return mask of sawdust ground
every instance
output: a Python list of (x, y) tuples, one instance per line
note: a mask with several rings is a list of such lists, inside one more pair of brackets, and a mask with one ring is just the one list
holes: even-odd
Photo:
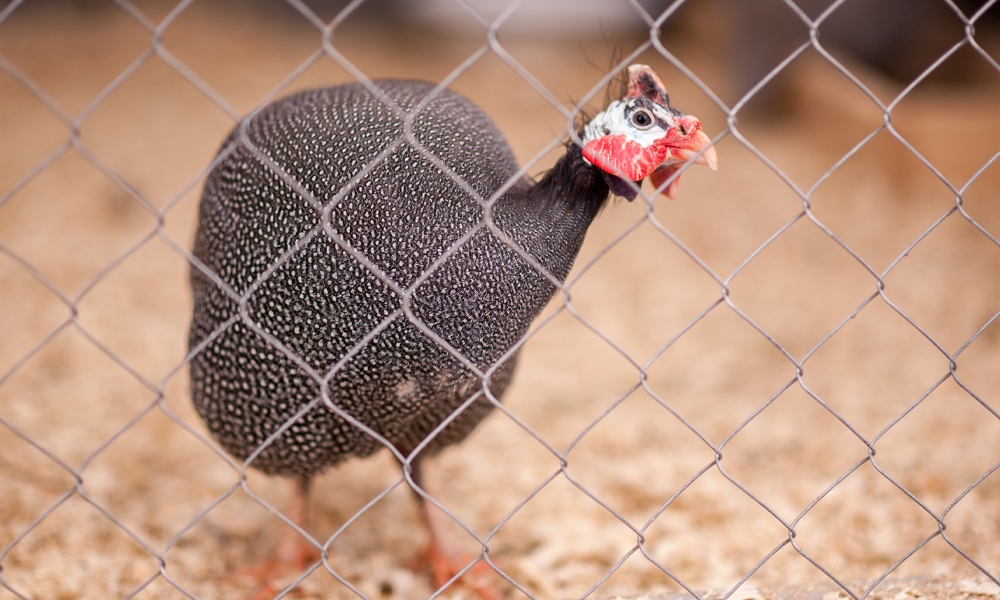
[[(784, 121), (740, 124), (745, 141), (766, 155), (787, 181), (732, 135), (719, 143), (720, 171), (691, 170), (676, 201), (616, 203), (596, 221), (572, 277), (571, 304), (554, 303), (524, 349), (521, 370), (505, 401), (511, 415), (496, 414), (465, 443), (444, 453), (428, 470), (429, 486), (439, 502), (489, 543), (492, 558), (523, 590), (542, 598), (682, 593), (681, 585), (722, 595), (748, 577), (734, 597), (837, 598), (833, 575), (860, 595), (886, 574), (871, 597), (996, 597), (999, 591), (976, 567), (1000, 574), (1000, 480), (990, 473), (1000, 459), (998, 325), (985, 326), (1000, 310), (1000, 249), (970, 222), (1000, 234), (1000, 175), (990, 167), (963, 191), (965, 216), (953, 212), (911, 249), (910, 245), (956, 205), (944, 178), (961, 189), (999, 149), (998, 72), (971, 88), (920, 86), (893, 112), (893, 127), (938, 170), (935, 174), (898, 139), (883, 130), (810, 194), (812, 217), (798, 217), (772, 244), (756, 251), (804, 208), (789, 182), (806, 191), (883, 120), (872, 102), (816, 56), (797, 63), (792, 110)], [(227, 130), (300, 64), (288, 91), (350, 79), (326, 57), (306, 65), (320, 39), (307, 24), (283, 13), (196, 1), (164, 31), (164, 54), (132, 63), (150, 49), (150, 34), (113, 6), (46, 4), (59, 10), (20, 9), (0, 27), (0, 55), (37, 83), (80, 126), (76, 147), (67, 146), (70, 130), (10, 75), (0, 70), (0, 191), (17, 188), (0, 209), (0, 598), (228, 598), (246, 595), (246, 584), (223, 575), (268, 555), (283, 523), (264, 507), (287, 508), (289, 483), (249, 473), (245, 489), (230, 461), (213, 448), (189, 405), (183, 361), (189, 307), (184, 250), (191, 239), (201, 175)], [(314, 486), (310, 533), (323, 542), (349, 522), (331, 543), (331, 570), (369, 597), (426, 598), (433, 590), (407, 567), (424, 541), (411, 500), (389, 455), (328, 472)], [(539, 173), (558, 153), (545, 146), (565, 128), (561, 113), (489, 50), (452, 84), (482, 106), (508, 135), (517, 155)], [(483, 39), (381, 29), (352, 21), (338, 30), (334, 46), (368, 76), (404, 76), (440, 80), (485, 43)], [(598, 81), (609, 52), (607, 43), (565, 38), (541, 42), (512, 38), (504, 47), (562, 102), (584, 98)], [(726, 128), (725, 115), (677, 70), (650, 51), (639, 58), (660, 71), (679, 106), (700, 116), (711, 135)], [(670, 48), (714, 89), (723, 90), (727, 77), (706, 31), (672, 37)], [(303, 598), (355, 597), (323, 567), (300, 583)], [(220, 95), (211, 102), (178, 72), (175, 58)], [(171, 7), (155, 2), (138, 4), (157, 23)], [(455, 526), (453, 544), (475, 553), (473, 538)], [(865, 73), (864, 80), (889, 98), (899, 89)], [(93, 99), (130, 67), (130, 75), (99, 104)], [(904, 255), (884, 278), (884, 297), (875, 279)]]

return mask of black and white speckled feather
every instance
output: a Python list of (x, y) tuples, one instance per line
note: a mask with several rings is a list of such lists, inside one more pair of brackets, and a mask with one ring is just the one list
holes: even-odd
[[(521, 339), (556, 289), (549, 279), (483, 227), (412, 290), (412, 310), (420, 325), (400, 313), (361, 348), (355, 346), (402, 305), (403, 299), (327, 233), (334, 232), (402, 289), (409, 289), (455, 242), (485, 221), (482, 205), (410, 144), (403, 143), (372, 165), (374, 159), (401, 136), (403, 123), (360, 83), (296, 94), (267, 106), (243, 123), (248, 148), (237, 128), (223, 146), (224, 156), (207, 178), (193, 252), (206, 268), (193, 267), (194, 315), (190, 331), (192, 392), (195, 406), (211, 432), (230, 453), (244, 460), (326, 387), (332, 401), (408, 454), (457, 408), (486, 386), (499, 399), (510, 381), (516, 359), (510, 358), (486, 384), (421, 330), (430, 329), (485, 372)], [(521, 248), (560, 281), (567, 275), (589, 225), (609, 195), (605, 176), (583, 160), (579, 146), (570, 145), (565, 156), (538, 183), (520, 179), (495, 203), (491, 220)], [(421, 108), (411, 127), (421, 145), (487, 199), (511, 179), (519, 167), (503, 137), (482, 110), (447, 89)], [(251, 465), (268, 473), (309, 476), (350, 456), (366, 456), (382, 445), (320, 403), (261, 451)], [(428, 445), (425, 455), (463, 438), (486, 416), (493, 404), (480, 396)], [(384, 80), (375, 84), (405, 111), (412, 111), (434, 87), (422, 82)], [(239, 317), (239, 303), (219, 282), (246, 296), (247, 316)], [(286, 352), (291, 352), (329, 382), (325, 383), (301, 368)], [(370, 169), (352, 189), (344, 188), (362, 169)], [(280, 341), (284, 349), (273, 346), (255, 328)], [(339, 198), (325, 223), (322, 209)]]

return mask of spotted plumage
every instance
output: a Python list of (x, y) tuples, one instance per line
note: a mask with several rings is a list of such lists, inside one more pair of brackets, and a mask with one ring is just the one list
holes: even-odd
[[(399, 108), (394, 110), (359, 83), (301, 93), (271, 104), (242, 122), (226, 140), (204, 189), (194, 250), (194, 316), (190, 330), (192, 394), (196, 408), (214, 436), (231, 453), (243, 460), (256, 452), (251, 465), (267, 473), (309, 475), (350, 456), (367, 456), (384, 445), (329, 407), (338, 406), (407, 455), (460, 406), (464, 410), (427, 445), (426, 454), (463, 438), (493, 408), (484, 391), (499, 399), (509, 383), (517, 355), (511, 351), (569, 271), (588, 226), (609, 194), (604, 177), (584, 161), (576, 145), (542, 181), (511, 180), (519, 168), (502, 135), (484, 113), (458, 94), (420, 82), (379, 80), (375, 85)], [(491, 376), (486, 386), (468, 364)], [(511, 182), (486, 214), (495, 192)]]
[[(194, 405), (213, 436), (235, 457), (266, 473), (294, 476), (300, 481), (290, 518), (301, 522), (311, 476), (349, 457), (364, 457), (389, 445), (408, 463), (412, 483), (421, 490), (421, 459), (465, 437), (494, 408), (511, 380), (521, 339), (568, 274), (590, 224), (612, 193), (632, 199), (647, 176), (670, 197), (676, 193), (678, 171), (689, 161), (715, 166), (715, 153), (698, 120), (670, 108), (663, 84), (648, 66), (630, 66), (628, 93), (580, 129), (579, 144), (568, 143), (566, 153), (538, 182), (517, 175), (519, 168), (504, 138), (483, 112), (458, 94), (422, 82), (386, 80), (303, 92), (270, 104), (243, 120), (225, 141), (208, 176), (201, 203), (191, 271), (195, 307), (189, 335), (191, 388)], [(427, 505), (418, 494), (431, 535), (426, 557), (438, 586), (446, 586), (469, 565), (449, 558), (440, 546)], [(310, 554), (302, 537), (293, 532), (277, 555), (300, 570)], [(486, 600), (497, 597), (476, 583), (475, 589)], [(259, 598), (274, 590), (266, 580)]]

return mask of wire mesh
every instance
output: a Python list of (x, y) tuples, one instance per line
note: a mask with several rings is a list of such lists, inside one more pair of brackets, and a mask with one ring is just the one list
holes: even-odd
[[(274, 597), (463, 597), (471, 592), (456, 579), (440, 589), (408, 566), (427, 538), (409, 497), (415, 487), (469, 558), (464, 569), (486, 565), (507, 597), (600, 597), (674, 593), (698, 598), (1000, 596), (997, 375), (1000, 248), (998, 240), (1000, 41), (995, 2), (707, 1), (593, 3), (481, 2), (311, 4), (294, 0), (243, 5), (202, 1), (57, 4), (14, 0), (0, 10), (0, 153), (0, 298), (0, 598), (244, 598), (251, 588), (237, 571), (270, 555), (280, 531), (291, 529), (313, 546), (319, 558), (282, 579)], [(331, 369), (321, 373), (251, 317), (247, 305), (295, 250), (274, 260), (246, 290), (235, 289), (190, 253), (198, 199), (220, 141), (244, 116), (293, 91), (355, 80), (380, 96), (375, 78), (414, 76), (463, 93), (496, 119), (524, 165), (507, 185), (544, 172), (576, 137), (581, 114), (599, 106), (616, 77), (633, 62), (649, 63), (665, 80), (675, 103), (701, 118), (721, 157), (718, 174), (685, 168), (681, 198), (669, 204), (647, 185), (633, 203), (614, 202), (598, 216), (573, 270), (563, 283), (487, 218), (453, 243), (416, 281), (404, 287), (323, 220), (303, 239), (330, 238), (402, 300)], [(445, 425), (407, 456), (323, 393), (299, 411), (331, 409), (388, 447), (379, 457), (342, 464), (316, 480), (309, 526), (288, 517), (286, 484), (253, 471), (252, 461), (294, 423), (289, 421), (244, 461), (233, 459), (208, 434), (189, 403), (187, 365), (206, 345), (184, 348), (191, 303), (186, 271), (199, 270), (241, 307), (228, 323), (243, 322), (318, 383), (325, 384), (384, 329), (404, 319), (480, 378), (494, 377), (504, 359), (482, 367), (422, 321), (411, 305), (415, 290), (480, 231), (488, 231), (558, 287), (554, 301), (506, 356), (522, 353), (514, 385), (501, 401), (484, 385), (451, 418), (483, 397), (496, 406), (493, 415), (468, 439), (428, 463), (425, 490), (412, 477), (413, 458)], [(324, 217), (395, 148), (408, 144), (488, 212), (496, 198), (479, 194), (408, 128), (327, 204), (275, 163), (270, 167)], [(412, 125), (405, 112), (383, 95), (386, 110)]]

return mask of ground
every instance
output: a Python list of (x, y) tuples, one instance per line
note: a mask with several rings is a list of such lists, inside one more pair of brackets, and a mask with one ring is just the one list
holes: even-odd
[[(719, 172), (696, 167), (684, 175), (678, 199), (617, 200), (597, 218), (569, 280), (568, 295), (555, 300), (532, 331), (504, 406), (467, 440), (428, 464), (428, 486), (438, 502), (465, 525), (450, 530), (454, 547), (475, 554), (479, 535), (508, 579), (496, 583), (507, 597), (712, 597), (833, 599), (867, 594), (872, 598), (987, 598), (1000, 596), (1000, 480), (993, 471), (1000, 463), (1000, 246), (1000, 170), (992, 162), (1000, 148), (1000, 71), (968, 46), (957, 57), (973, 64), (968, 81), (927, 80), (909, 89), (845, 58), (843, 63), (891, 115), (818, 52), (808, 51), (777, 79), (787, 87), (778, 115), (728, 119), (715, 97), (732, 104), (726, 44), (710, 18), (690, 18), (664, 33), (662, 51), (646, 47), (633, 61), (651, 64), (667, 83), (675, 105), (698, 116), (718, 144)], [(189, 403), (185, 357), (190, 304), (187, 259), (204, 172), (234, 120), (271, 96), (350, 80), (354, 75), (321, 52), (322, 34), (292, 11), (229, 2), (197, 1), (176, 13), (168, 2), (138, 2), (139, 20), (109, 2), (9, 4), (0, 21), (0, 570), (0, 598), (245, 598), (249, 584), (230, 574), (267, 556), (284, 524), (273, 512), (288, 509), (292, 483), (240, 470), (211, 442)], [(491, 114), (530, 174), (540, 173), (557, 158), (568, 112), (577, 101), (599, 108), (612, 55), (630, 52), (645, 39), (588, 25), (542, 39), (501, 31), (500, 46), (488, 47), (484, 28), (460, 36), (425, 25), (388, 28), (361, 14), (334, 28), (329, 49), (363, 75), (445, 80)], [(348, 585), (371, 598), (422, 598), (433, 592), (426, 577), (409, 569), (425, 539), (408, 491), (390, 454), (332, 469), (315, 483), (308, 533), (329, 545), (329, 562), (300, 582), (300, 598), (353, 598)], [(975, 39), (995, 62), (997, 44), (988, 31)]]

